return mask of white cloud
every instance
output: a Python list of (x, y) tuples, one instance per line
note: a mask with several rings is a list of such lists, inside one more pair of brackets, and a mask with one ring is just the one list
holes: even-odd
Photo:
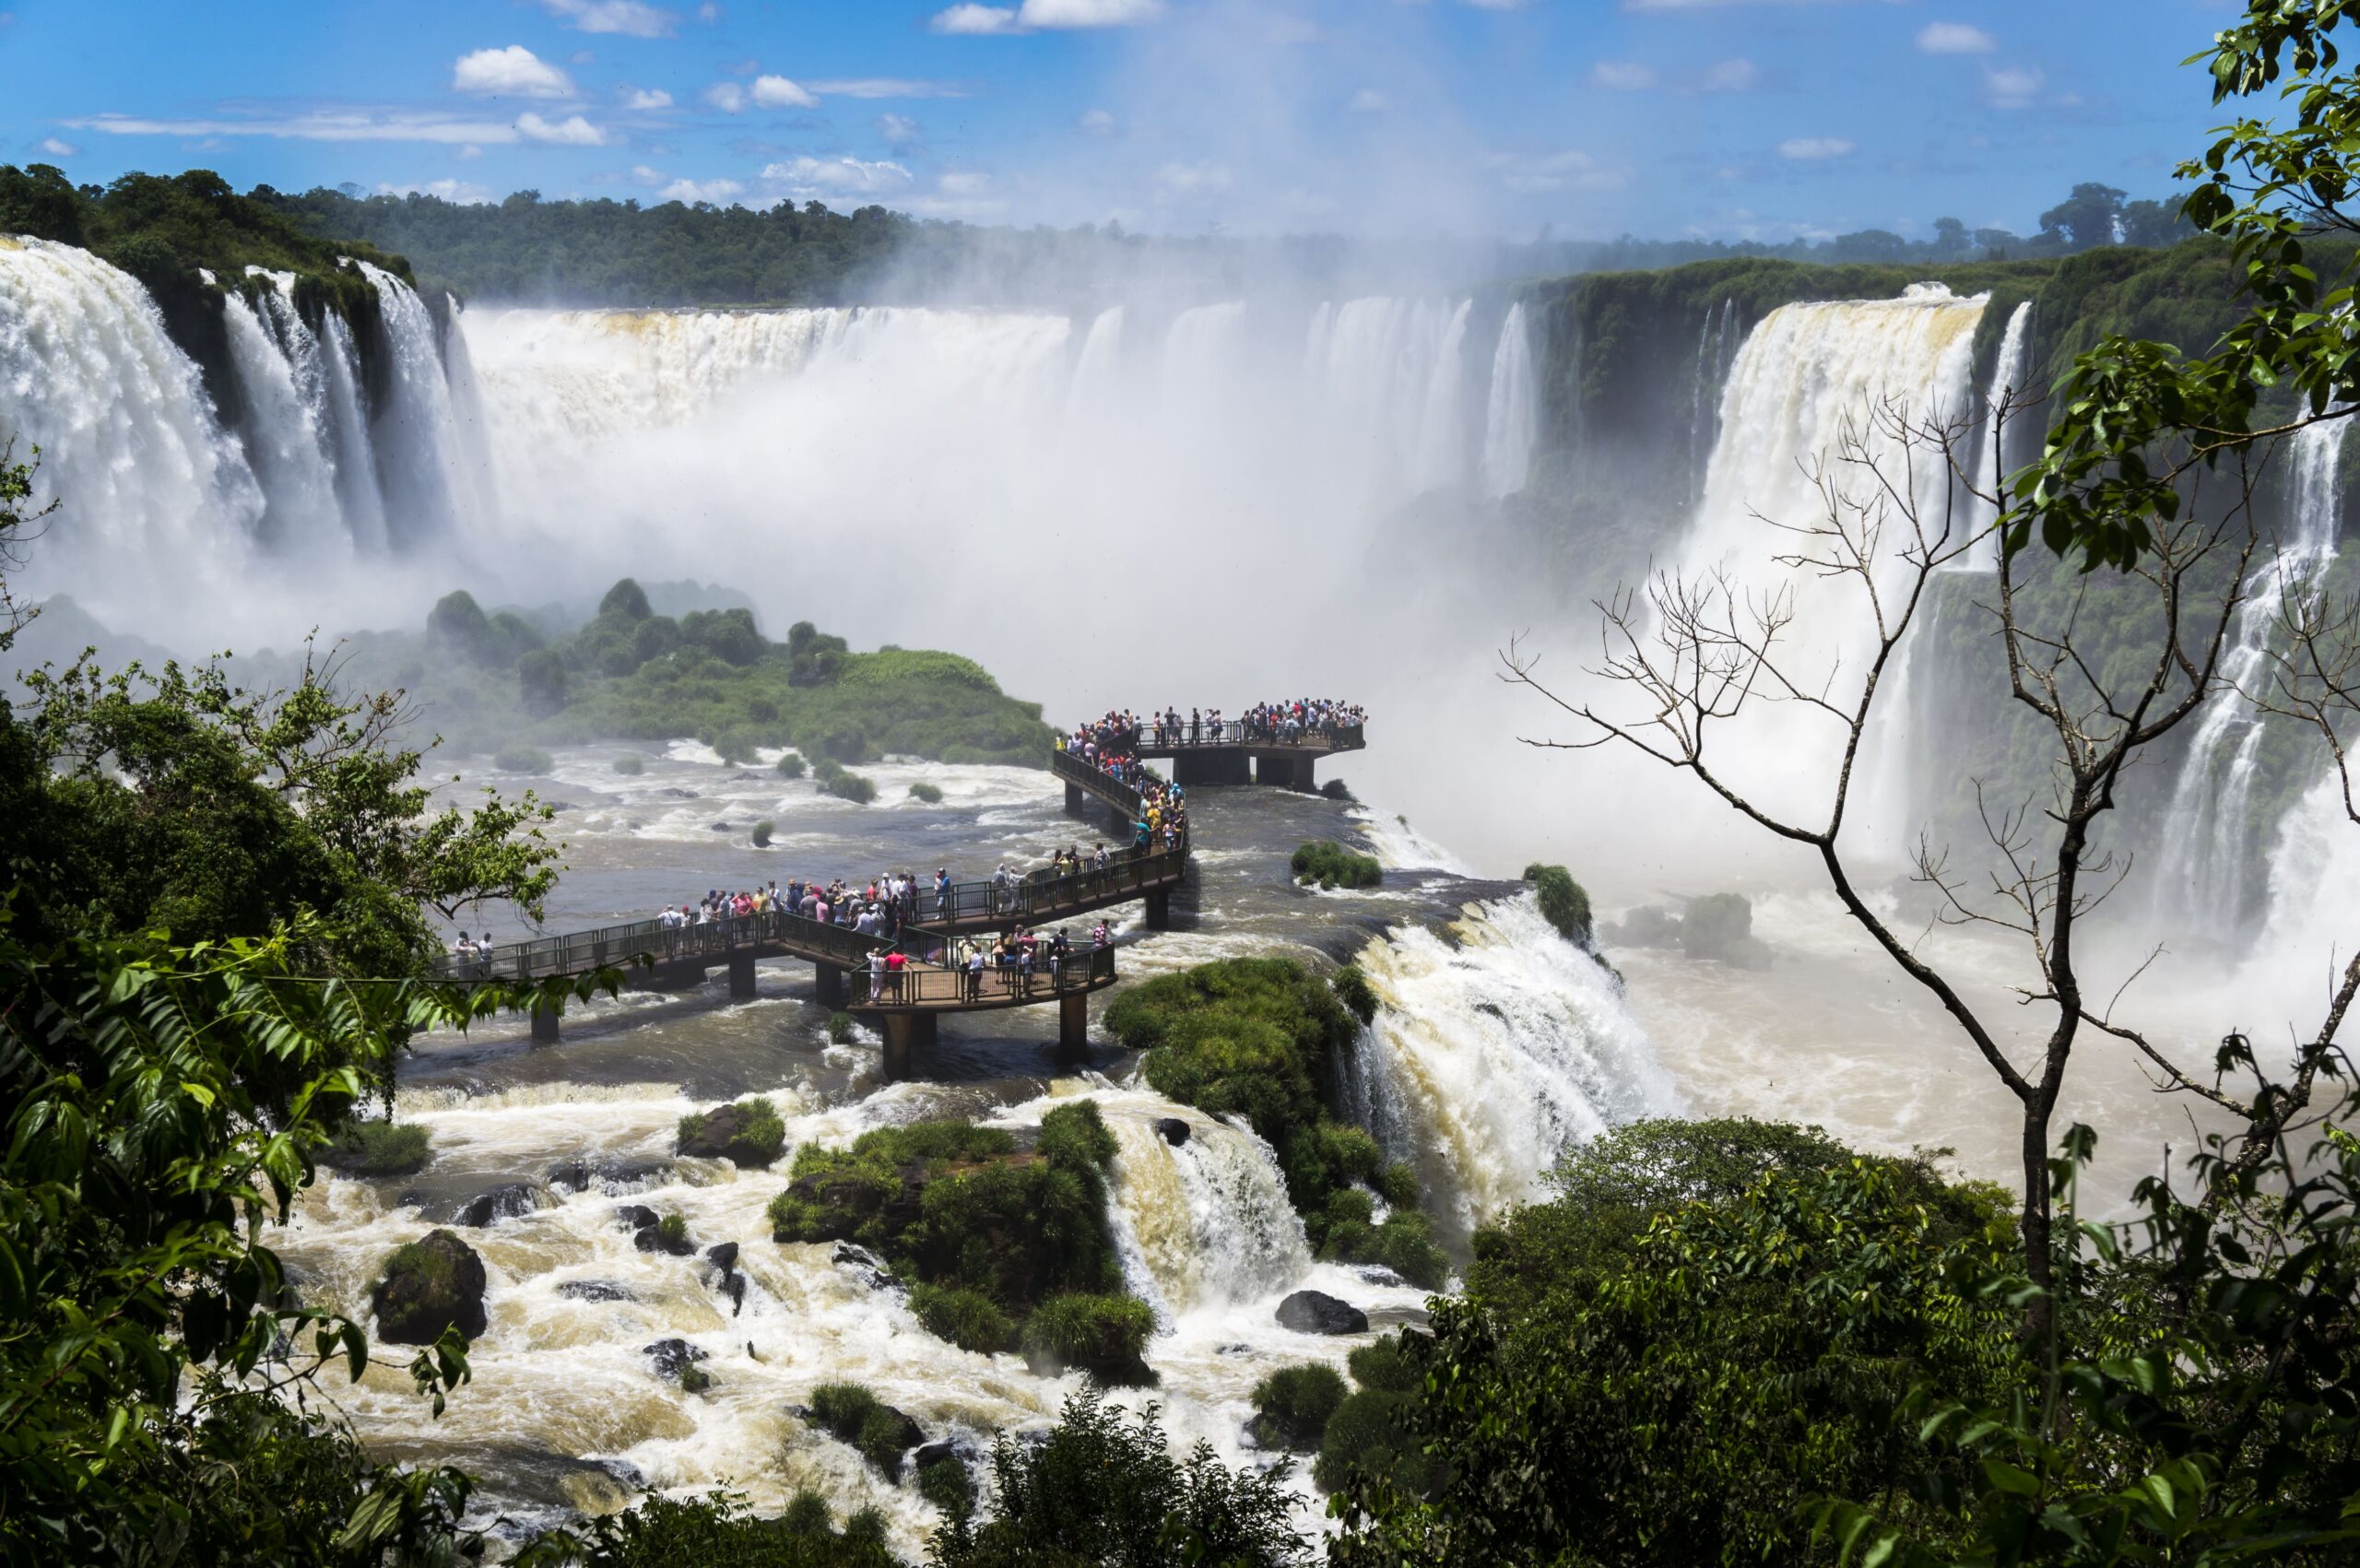
[(2036, 99), (2045, 82), (2045, 75), (2036, 68), (2023, 66), (1997, 66), (1987, 68), (1985, 75), (1987, 90), (1991, 103), (1997, 108), (2012, 109), (2026, 107)]
[(989, 189), (991, 182), (988, 174), (970, 171), (949, 171), (941, 174), (938, 180), (938, 190), (941, 195), (952, 196), (966, 196), (980, 195)]
[(638, 183), (646, 185), (658, 185), (666, 183), (667, 177), (661, 171), (649, 165), (634, 165), (630, 171), (631, 178)]
[(574, 95), (574, 84), (562, 69), (543, 61), (520, 44), (500, 48), (486, 48), (462, 56), (455, 62), (452, 89), (477, 95), (565, 98)]
[(1936, 21), (1928, 23), (1916, 36), (1916, 46), (1922, 53), (1939, 55), (1951, 55), (1992, 53), (1998, 45), (1990, 34), (1968, 24)]
[(938, 33), (973, 35), (997, 35), (1040, 29), (1097, 29), (1141, 25), (1156, 21), (1163, 15), (1163, 0), (1023, 0), (1020, 6), (999, 6), (963, 1), (934, 15), (929, 25)]
[(750, 101), (756, 106), (765, 108), (816, 108), (819, 100), (810, 93), (791, 79), (773, 75), (763, 75), (754, 79), (749, 91)]
[(1697, 80), (1700, 89), (1708, 92), (1734, 92), (1750, 90), (1758, 82), (1759, 71), (1752, 61), (1740, 57), (1734, 57), (1716, 63), (1707, 68)]
[(867, 100), (962, 98), (968, 96), (967, 89), (957, 83), (903, 78), (879, 78), (873, 77), (816, 81), (808, 84), (813, 93)]
[(618, 100), (625, 110), (643, 112), (660, 110), (671, 107), (674, 102), (669, 93), (660, 89), (643, 89), (626, 86), (617, 88)]
[(672, 182), (659, 193), (663, 200), (694, 204), (700, 202), (726, 205), (746, 189), (740, 183), (725, 178), (703, 182), (682, 178)]
[(584, 32), (618, 34), (642, 38), (670, 38), (679, 19), (677, 14), (636, 0), (542, 0), (543, 8), (558, 19)]
[(487, 187), (474, 183), (444, 179), (429, 182), (409, 183), (378, 183), (375, 188), (377, 194), (394, 195), (425, 195), (460, 205), (490, 205), (497, 199), (495, 193)]
[(1176, 195), (1190, 195), (1217, 193), (1228, 189), (1233, 182), (1231, 171), (1224, 166), (1210, 161), (1188, 163), (1174, 160), (1164, 164), (1156, 172), (1156, 184), (1165, 193)]
[(804, 156), (766, 166), (761, 172), (761, 179), (797, 189), (867, 195), (907, 187), (913, 177), (905, 166), (888, 160), (867, 161), (849, 157), (825, 159)]
[(706, 0), (698, 8), (697, 16), (700, 21), (709, 25), (716, 23), (722, 18), (723, 7), (712, 0)]
[(1012, 7), (1002, 7), (973, 3), (969, 2), (952, 6), (935, 15), (928, 25), (938, 33), (966, 35), (984, 35), (1003, 34), (1018, 30), (1017, 11)]
[(879, 136), (890, 146), (898, 147), (914, 144), (921, 138), (920, 127), (914, 120), (900, 114), (886, 112), (879, 115), (874, 124)]
[(735, 114), (743, 111), (746, 101), (745, 89), (737, 83), (722, 82), (709, 88), (702, 96), (704, 102), (727, 113)]
[(1526, 0), (1461, 0), (1463, 4), (1478, 8), (1492, 10), (1509, 10), (1518, 8)]
[(1834, 137), (1792, 137), (1778, 143), (1777, 152), (1783, 158), (1794, 160), (1822, 160), (1842, 157), (1856, 150), (1856, 144), (1850, 140)]
[(1077, 120), (1077, 128), (1086, 135), (1096, 137), (1104, 137), (1114, 136), (1118, 128), (1114, 115), (1103, 108), (1091, 108)]
[(450, 145), (513, 143), (521, 139), (514, 124), (462, 119), (435, 113), (324, 110), (294, 116), (232, 120), (164, 119), (107, 114), (65, 121), (67, 127), (108, 134), (197, 137), (246, 136), (329, 142), (420, 142)]
[(1391, 107), (1389, 100), (1382, 93), (1373, 88), (1363, 88), (1355, 93), (1348, 102), (1348, 108), (1356, 112), (1364, 113), (1382, 113)]
[(1628, 182), (1622, 171), (1601, 168), (1590, 155), (1574, 148), (1556, 153), (1536, 157), (1493, 155), (1485, 162), (1498, 171), (1503, 184), (1512, 192), (1522, 195), (1546, 194), (1566, 190), (1602, 191), (1620, 189)]
[(480, 159), (483, 155), (482, 147), (473, 144), (466, 144), (459, 147), (453, 156), (457, 160), (471, 160)]
[(54, 136), (43, 137), (35, 146), (36, 151), (54, 157), (66, 158), (77, 156), (81, 149), (77, 147)]
[(1592, 80), (1599, 87), (1617, 91), (1632, 91), (1648, 89), (1656, 85), (1657, 76), (1653, 68), (1638, 63), (1600, 61), (1592, 69)]
[(551, 122), (532, 112), (525, 112), (516, 121), (516, 130), (527, 141), (550, 145), (598, 147), (607, 145), (605, 133), (578, 113), (558, 122)]

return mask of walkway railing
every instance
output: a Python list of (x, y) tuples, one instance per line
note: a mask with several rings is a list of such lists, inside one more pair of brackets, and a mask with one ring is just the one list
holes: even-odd
[(1310, 726), (1300, 729), (1291, 740), (1278, 725), (1232, 720), (1208, 725), (1184, 718), (1175, 725), (1160, 725), (1152, 719), (1143, 723), (1136, 732), (1116, 742), (1117, 748), (1150, 752), (1245, 746), (1285, 745), (1328, 750), (1358, 749), (1365, 747), (1364, 725), (1343, 726)]
[(454, 980), (502, 979), (525, 981), (584, 973), (608, 965), (628, 966), (643, 955), (660, 962), (685, 958), (726, 959), (732, 952), (750, 948), (784, 949), (798, 957), (847, 968), (866, 966), (869, 952), (891, 946), (880, 937), (782, 911), (773, 911), (675, 927), (652, 919), (497, 946), (487, 952), (445, 955), (435, 962), (436, 977)]
[(1115, 949), (1107, 948), (1075, 949), (1061, 961), (1036, 960), (1037, 966), (1029, 975), (1015, 967), (987, 967), (978, 975), (952, 966), (913, 968), (876, 974), (864, 968), (848, 975), (849, 1008), (856, 1010), (867, 1007), (1018, 1005), (1048, 998), (1113, 982), (1115, 975)]

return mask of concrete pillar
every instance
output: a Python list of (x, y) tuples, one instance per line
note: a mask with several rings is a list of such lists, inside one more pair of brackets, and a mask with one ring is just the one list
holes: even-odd
[(1060, 1001), (1060, 1033), (1058, 1055), (1060, 1062), (1078, 1062), (1085, 1055), (1087, 1044), (1088, 992), (1075, 991), (1063, 996)]
[(755, 953), (749, 949), (730, 952), (728, 963), (729, 995), (736, 999), (752, 998), (756, 994)]
[(845, 971), (835, 965), (815, 962), (816, 1001), (822, 1006), (840, 1010), (844, 1007), (847, 997)]
[(915, 1047), (934, 1047), (938, 1038), (937, 1016), (930, 1012), (898, 1011), (883, 1014), (884, 1033), (883, 1066), (888, 1081), (902, 1081), (913, 1076), (913, 1057)]
[(556, 1007), (544, 1003), (536, 1003), (531, 1009), (531, 1037), (535, 1043), (554, 1043), (560, 1040), (560, 1014)]
[(1069, 781), (1064, 784), (1065, 797), (1064, 810), (1068, 815), (1081, 816), (1086, 808), (1084, 793), (1079, 784)]
[(1166, 888), (1150, 891), (1145, 895), (1145, 925), (1151, 930), (1166, 930), (1170, 928), (1170, 890)]

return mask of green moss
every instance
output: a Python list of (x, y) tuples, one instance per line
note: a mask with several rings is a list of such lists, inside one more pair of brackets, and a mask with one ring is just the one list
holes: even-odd
[(1153, 1330), (1153, 1315), (1145, 1303), (1127, 1296), (1107, 1293), (1071, 1293), (1051, 1297), (1028, 1317), (1023, 1331), (1023, 1348), (1029, 1361), (1046, 1372), (1080, 1368), (1104, 1383), (1133, 1386), (1154, 1382), (1154, 1375), (1142, 1360), (1144, 1348)]
[(908, 796), (926, 805), (939, 805), (944, 797), (940, 787), (927, 781), (916, 781), (908, 785)]
[(1339, 886), (1351, 889), (1365, 889), (1379, 886), (1383, 878), (1382, 865), (1373, 857), (1359, 854), (1328, 840), (1302, 843), (1290, 859), (1291, 869), (1298, 881), (1331, 890)]
[(549, 752), (535, 747), (521, 744), (503, 747), (496, 752), (493, 760), (496, 766), (506, 772), (532, 773), (547, 773), (552, 765), (553, 760)]
[(1262, 1379), (1250, 1396), (1257, 1413), (1253, 1424), (1257, 1441), (1267, 1446), (1316, 1450), (1330, 1417), (1348, 1396), (1344, 1380), (1331, 1366), (1311, 1363), (1280, 1369)]
[(349, 1123), (331, 1144), (318, 1154), (319, 1162), (357, 1176), (376, 1177), (407, 1174), (421, 1169), (429, 1159), (431, 1137), (427, 1128), (418, 1125), (379, 1119)]
[(1592, 942), (1594, 930), (1592, 906), (1587, 893), (1564, 867), (1533, 863), (1524, 869), (1524, 879), (1535, 885), (1541, 914), (1568, 940), (1587, 949)]
[(644, 760), (640, 754), (627, 752), (615, 758), (611, 765), (616, 773), (628, 776), (637, 776), (644, 773)]

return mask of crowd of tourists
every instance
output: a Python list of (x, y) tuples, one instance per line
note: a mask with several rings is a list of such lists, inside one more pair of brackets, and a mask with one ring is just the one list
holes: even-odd
[(1058, 737), (1059, 748), (1139, 793), (1141, 805), (1132, 825), (1134, 854), (1182, 848), (1187, 841), (1187, 808), (1185, 788), (1154, 773), (1135, 755), (1141, 733), (1140, 720), (1130, 713), (1111, 711), (1097, 721), (1078, 726), (1071, 736)]
[(1110, 713), (1098, 727), (1113, 727), (1119, 743), (1135, 749), (1144, 738), (1157, 750), (1184, 746), (1235, 744), (1245, 741), (1272, 741), (1281, 744), (1302, 744), (1307, 737), (1319, 737), (1333, 744), (1358, 740), (1366, 716), (1360, 705), (1331, 699), (1301, 698), (1253, 704), (1232, 725), (1219, 709), (1191, 709), (1185, 719), (1175, 706), (1140, 717), (1127, 712)]

